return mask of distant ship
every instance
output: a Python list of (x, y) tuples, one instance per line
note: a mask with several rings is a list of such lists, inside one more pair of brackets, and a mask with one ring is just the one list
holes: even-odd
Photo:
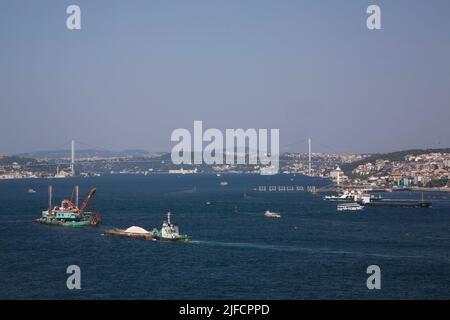
[(354, 199), (352, 195), (348, 193), (343, 193), (345, 194), (338, 195), (334, 195), (328, 196), (328, 195), (323, 198), (324, 200), (333, 201), (346, 201)]
[(197, 168), (193, 169), (186, 169), (180, 168), (182, 169), (173, 169), (169, 170), (169, 173), (172, 174), (193, 174), (197, 173)]
[(428, 208), (432, 207), (432, 202), (424, 201), (423, 195), (421, 201), (405, 199), (406, 200), (387, 199), (383, 199), (380, 197), (375, 197), (372, 195), (364, 194), (357, 197), (355, 197), (355, 201), (360, 204), (365, 206), (374, 207), (387, 207), (410, 208)]
[(272, 218), (281, 218), (281, 215), (277, 213), (269, 211), (268, 209), (264, 214), (264, 216)]
[(220, 186), (227, 186), (228, 184), (229, 183), (225, 181), (221, 181), (223, 182), (220, 182)]
[(343, 204), (339, 204), (337, 207), (337, 211), (359, 211), (364, 209), (364, 206), (361, 205), (357, 203), (345, 203)]
[(29, 188), (27, 192), (30, 193), (36, 193), (36, 190), (30, 188), (30, 190)]
[(382, 200), (382, 199), (381, 195), (376, 196), (372, 194), (372, 195), (363, 194), (361, 191), (354, 192), (354, 191), (350, 192), (346, 191), (343, 194), (337, 195), (326, 196), (322, 199), (329, 201), (335, 201), (339, 202), (344, 201), (354, 201), (359, 202), (359, 200), (363, 197), (370, 197), (370, 201), (378, 201)]

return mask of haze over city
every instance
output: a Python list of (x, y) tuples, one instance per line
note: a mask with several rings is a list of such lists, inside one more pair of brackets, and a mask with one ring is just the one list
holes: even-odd
[[(76, 1), (82, 12), (82, 29), (71, 31), (66, 28), (66, 7), (74, 1), (29, 1), (26, 8), (15, 1), (2, 1), (0, 13), (0, 136), (0, 155), (53, 149), (72, 139), (87, 141), (96, 146), (114, 150), (140, 148), (152, 151), (170, 151), (170, 133), (177, 128), (192, 129), (194, 120), (202, 120), (206, 128), (280, 128), (280, 147), (288, 145), (295, 151), (307, 151), (305, 139), (312, 136), (317, 151), (329, 151), (323, 145), (331, 146), (335, 151), (368, 153), (418, 148), (449, 147), (450, 90), (450, 42), (448, 38), (450, 3), (446, 1), (322, 1), (197, 1), (193, 2), (179, 1)], [(376, 2), (382, 9), (382, 31), (366, 29), (366, 6)]]

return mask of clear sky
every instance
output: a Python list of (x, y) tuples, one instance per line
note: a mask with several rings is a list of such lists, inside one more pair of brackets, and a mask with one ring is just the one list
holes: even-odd
[[(171, 150), (170, 135), (175, 128), (193, 128), (193, 120), (203, 120), (205, 128), (280, 128), (280, 146), (289, 145), (293, 151), (307, 151), (305, 140), (310, 135), (317, 151), (378, 152), (412, 148), (450, 147), (450, 0), (393, 0), (389, 1), (339, 0), (294, 0), (165, 0), (127, 1), (71, 0), (37, 1), (5, 0), (0, 2), (0, 154), (53, 149), (72, 139), (114, 150), (138, 148), (154, 151)], [(78, 3), (82, 12), (82, 30), (70, 31), (66, 28), (66, 6)], [(369, 4), (378, 4), (382, 11), (382, 30), (371, 31), (366, 28), (366, 9)]]

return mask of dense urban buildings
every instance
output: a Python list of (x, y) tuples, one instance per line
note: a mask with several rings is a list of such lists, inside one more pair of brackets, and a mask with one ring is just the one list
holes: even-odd
[[(280, 157), (280, 173), (288, 173), (310, 175), (331, 179), (336, 184), (366, 185), (384, 187), (424, 187), (428, 188), (439, 187), (449, 187), (450, 169), (450, 152), (435, 152), (429, 151), (421, 153), (416, 151), (411, 153), (403, 152), (400, 157), (394, 154), (375, 155), (317, 153), (311, 153), (311, 172), (309, 168), (309, 153), (283, 153)], [(174, 165), (170, 160), (170, 154), (161, 154), (148, 156), (122, 155), (98, 156), (87, 156), (77, 159), (75, 166), (77, 176), (95, 176), (105, 174), (127, 174), (178, 173), (185, 174), (208, 173), (259, 173), (266, 168), (256, 165), (232, 165), (228, 164), (218, 165)], [(0, 179), (41, 178), (64, 178), (73, 176), (70, 157), (53, 159), (34, 159), (30, 158), (2, 156), (0, 160)]]

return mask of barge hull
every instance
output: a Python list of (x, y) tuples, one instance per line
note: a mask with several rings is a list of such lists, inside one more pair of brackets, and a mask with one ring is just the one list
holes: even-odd
[(96, 213), (85, 213), (84, 218), (79, 220), (63, 221), (63, 220), (52, 217), (46, 216), (48, 217), (42, 217), (34, 220), (33, 222), (39, 224), (68, 227), (75, 227), (94, 226), (98, 226), (100, 222), (100, 218), (98, 214)]
[(365, 206), (374, 207), (389, 207), (408, 208), (431, 208), (433, 203), (429, 202), (408, 202), (388, 201), (375, 201), (377, 202), (366, 203), (362, 204)]
[(152, 232), (146, 233), (135, 233), (125, 232), (124, 230), (120, 229), (110, 229), (105, 231), (105, 234), (109, 236), (123, 237), (126, 238), (134, 238), (144, 240), (152, 240), (156, 239), (153, 233)]

